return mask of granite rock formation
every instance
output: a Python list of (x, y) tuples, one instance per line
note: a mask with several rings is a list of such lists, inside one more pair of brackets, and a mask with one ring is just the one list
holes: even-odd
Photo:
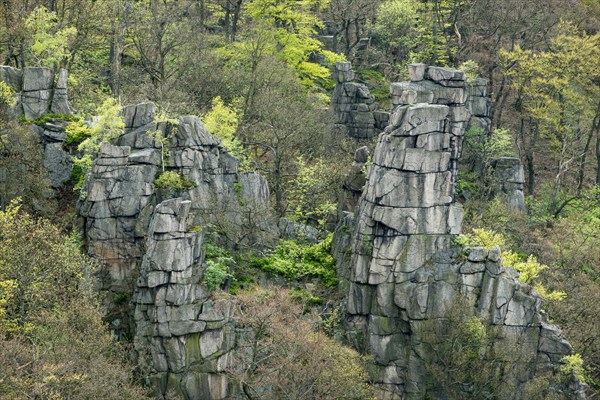
[[(57, 77), (50, 68), (28, 67), (22, 71), (8, 66), (0, 66), (0, 81), (3, 81), (14, 90), (15, 104), (9, 107), (8, 114), (9, 119), (17, 119), (22, 116), (29, 120), (34, 120), (49, 113), (70, 115), (72, 111), (68, 102), (67, 89), (68, 72), (64, 69), (60, 69)], [(58, 121), (40, 124), (32, 123), (32, 128), (38, 134), (41, 148), (44, 154), (44, 164), (48, 172), (50, 182), (53, 189), (63, 188), (65, 182), (70, 178), (72, 167), (71, 156), (64, 148), (63, 143), (67, 137), (65, 130), (67, 124)]]
[[(102, 289), (108, 294), (108, 299), (132, 298), (131, 308), (122, 315), (114, 315), (114, 321), (127, 321), (129, 315), (134, 314), (128, 333), (133, 334), (139, 363), (161, 394), (173, 389), (188, 398), (222, 399), (227, 395), (229, 388), (223, 371), (228, 365), (228, 354), (234, 343), (233, 321), (230, 316), (233, 303), (229, 300), (211, 299), (209, 290), (201, 283), (206, 267), (203, 245), (206, 241), (205, 233), (218, 232), (218, 237), (211, 235), (211, 242), (235, 250), (235, 246), (246, 245), (261, 246), (277, 234), (270, 219), (269, 192), (266, 181), (257, 174), (238, 171), (238, 160), (229, 154), (219, 139), (211, 135), (197, 117), (185, 116), (162, 122), (155, 122), (155, 107), (151, 102), (123, 108), (126, 131), (114, 144), (104, 143), (83, 185), (78, 210), (89, 254), (101, 263), (104, 276)], [(164, 170), (179, 173), (189, 184), (189, 188), (157, 187), (154, 181)]]
[(493, 194), (503, 199), (511, 210), (519, 212), (523, 212), (526, 210), (524, 193), (523, 189), (525, 180), (523, 166), (519, 158), (512, 157), (500, 157), (493, 162), (494, 176), (494, 181), (495, 185)]
[(353, 212), (355, 207), (357, 206), (365, 184), (366, 182), (366, 169), (369, 159), (369, 150), (365, 145), (355, 151), (353, 163), (352, 164), (344, 179), (343, 186), (343, 190), (338, 200), (338, 213), (345, 211)]
[(33, 120), (49, 113), (62, 114), (70, 114), (72, 111), (68, 102), (67, 91), (68, 72), (64, 69), (60, 69), (57, 78), (51, 69), (42, 67), (25, 67), (22, 72), (20, 70), (7, 66), (0, 66), (0, 80), (4, 81), (15, 91), (16, 103), (11, 110), (11, 114), (15, 119), (22, 115), (28, 119)]
[(556, 365), (561, 357), (571, 352), (571, 348), (556, 326), (547, 323), (540, 309), (541, 298), (531, 287), (518, 281), (516, 271), (502, 266), (498, 248), (487, 251), (482, 248), (472, 248), (466, 260), (458, 259), (453, 239), (461, 230), (462, 208), (454, 202), (454, 188), (464, 132), (470, 119), (469, 92), (463, 72), (418, 64), (409, 67), (411, 82), (392, 84), (395, 107), (388, 126), (380, 136), (367, 172), (367, 182), (355, 215), (348, 214), (343, 221), (347, 226), (338, 228), (334, 246), (339, 256), (338, 270), (341, 278), (348, 277), (341, 287), (346, 291), (346, 325), (348, 340), (359, 349), (375, 356), (371, 379), (382, 389), (381, 397), (406, 399), (447, 398), (444, 388), (428, 381), (427, 367), (434, 358), (440, 335), (431, 332), (432, 326), (445, 326), (453, 307), (463, 303), (464, 312), (478, 317), (497, 333), (504, 344), (519, 349), (519, 360), (514, 361), (521, 373), (517, 381), (507, 381), (506, 385), (515, 384), (515, 399), (519, 397), (526, 381)]
[(228, 394), (228, 384), (224, 371), (230, 366), (231, 352), (235, 341), (235, 325), (231, 315), (234, 302), (230, 299), (211, 300), (209, 288), (201, 284), (205, 268), (204, 264), (203, 233), (199, 231), (190, 231), (187, 222), (192, 202), (176, 198), (164, 201), (156, 206), (149, 227), (145, 253), (141, 265), (134, 296), (136, 329), (134, 343), (138, 356), (138, 364), (163, 394), (169, 389), (174, 389), (188, 399), (224, 399)]
[(366, 85), (354, 82), (355, 74), (349, 62), (337, 62), (335, 68), (335, 72), (336, 86), (332, 98), (332, 108), (334, 116), (334, 127), (340, 134), (344, 134), (356, 139), (366, 139), (374, 137), (382, 131), (388, 123), (389, 113), (378, 110), (378, 104), (370, 93)]
[[(115, 141), (117, 145), (103, 144), (82, 189), (83, 196), (77, 208), (82, 220), (90, 254), (103, 262), (109, 275), (105, 281), (104, 288), (116, 293), (131, 288), (137, 273), (137, 267), (143, 256), (142, 251), (147, 229), (155, 207), (160, 201), (175, 197), (181, 197), (191, 201), (190, 226), (202, 227), (211, 224), (223, 229), (235, 226), (228, 239), (238, 244), (243, 240), (261, 240), (261, 235), (270, 236), (267, 220), (269, 193), (266, 181), (255, 173), (238, 172), (238, 160), (229, 154), (218, 139), (209, 133), (198, 118), (190, 116), (179, 117), (171, 122), (154, 122), (155, 106), (150, 102), (126, 107), (123, 111), (126, 132)], [(163, 168), (180, 174), (193, 185), (187, 189), (156, 188), (154, 182)], [(164, 146), (152, 137), (157, 133), (167, 141)], [(252, 208), (252, 213), (244, 212)]]

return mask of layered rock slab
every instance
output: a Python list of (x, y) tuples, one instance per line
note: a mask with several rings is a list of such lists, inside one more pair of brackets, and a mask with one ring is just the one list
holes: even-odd
[(234, 303), (232, 299), (210, 300), (208, 288), (201, 284), (205, 268), (204, 262), (203, 235), (200, 231), (188, 231), (188, 218), (192, 201), (176, 198), (164, 201), (157, 205), (150, 223), (145, 253), (142, 261), (134, 295), (136, 331), (134, 345), (138, 355), (138, 363), (162, 394), (172, 389), (188, 398), (223, 399), (227, 397), (229, 388), (224, 372), (230, 366), (231, 352), (235, 341), (235, 325), (231, 316)]
[(426, 366), (433, 361), (445, 324), (456, 307), (464, 307), (465, 314), (479, 316), (500, 338), (497, 344), (520, 349), (514, 364), (519, 371), (519, 379), (505, 383), (515, 387), (515, 398), (520, 398), (525, 383), (538, 373), (552, 368), (571, 348), (555, 326), (548, 324), (541, 313), (541, 298), (532, 288), (518, 281), (516, 271), (502, 267), (498, 249), (473, 249), (465, 261), (458, 262), (452, 240), (460, 231), (462, 212), (460, 205), (454, 203), (454, 190), (464, 134), (473, 112), (486, 115), (490, 110), (471, 100), (474, 89), (479, 98), (485, 96), (484, 88), (468, 86), (461, 71), (414, 65), (409, 70), (412, 81), (391, 86), (395, 107), (390, 119), (390, 124), (380, 136), (373, 157), (373, 163), (367, 168), (367, 181), (355, 215), (344, 218), (345, 229), (338, 228), (333, 244), (339, 256), (338, 270), (344, 281), (341, 286), (346, 294), (346, 337), (357, 349), (375, 355), (372, 378), (381, 389), (380, 398), (422, 399), (427, 396), (438, 399), (448, 398), (443, 388), (429, 381)]

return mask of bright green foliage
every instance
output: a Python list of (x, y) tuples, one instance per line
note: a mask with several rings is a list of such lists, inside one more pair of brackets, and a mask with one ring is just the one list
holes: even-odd
[(18, 287), (17, 283), (13, 280), (0, 280), (0, 332), (17, 332), (19, 329), (18, 325), (14, 319), (9, 318), (7, 309), (10, 305), (11, 301), (13, 298)]
[(465, 336), (465, 348), (462, 350), (466, 352), (465, 356), (470, 357), (479, 357), (482, 349), (485, 345), (488, 337), (485, 327), (480, 319), (475, 316), (471, 316), (463, 322), (463, 332)]
[(205, 247), (206, 249), (206, 253), (205, 260), (207, 267), (204, 273), (203, 281), (210, 290), (214, 290), (222, 286), (227, 279), (233, 278), (233, 275), (230, 271), (230, 266), (234, 266), (235, 262), (230, 252), (224, 248), (214, 245), (210, 243), (206, 243)]
[(67, 137), (64, 143), (68, 146), (77, 146), (85, 140), (93, 136), (93, 129), (89, 128), (83, 119), (79, 119), (69, 124), (65, 130)]
[(228, 260), (221, 258), (214, 260), (206, 260), (207, 267), (205, 271), (203, 280), (204, 282), (210, 290), (214, 290), (218, 288), (223, 285), (228, 278), (232, 278), (234, 276), (229, 272), (229, 268), (226, 262)]
[(98, 121), (89, 128), (80, 118), (72, 117), (76, 120), (67, 127), (67, 144), (75, 144), (79, 142), (77, 149), (83, 155), (71, 157), (75, 167), (72, 173), (72, 177), (75, 181), (75, 190), (81, 189), (85, 175), (92, 165), (93, 159), (98, 152), (102, 143), (107, 142), (117, 137), (123, 133), (125, 127), (121, 114), (122, 107), (112, 98), (107, 98), (97, 109)]
[(466, 60), (465, 62), (461, 63), (458, 67), (458, 69), (464, 72), (466, 76), (467, 82), (468, 83), (474, 80), (479, 77), (480, 77), (479, 66), (475, 61), (471, 60)]
[(334, 258), (330, 254), (333, 235), (331, 234), (321, 242), (316, 244), (301, 244), (293, 240), (281, 240), (278, 246), (271, 254), (266, 257), (252, 259), (251, 264), (256, 267), (266, 271), (281, 275), (290, 280), (299, 280), (308, 277), (318, 278), (326, 287), (330, 287), (335, 286), (338, 282), (336, 275), (336, 267)]
[(488, 250), (496, 246), (504, 246), (506, 242), (504, 235), (485, 229), (476, 228), (472, 230), (472, 233), (464, 234), (459, 235), (456, 240), (457, 243), (462, 246), (470, 246), (474, 247), (479, 246), (483, 247)]
[(37, 118), (32, 121), (34, 124), (42, 126), (43, 125), (50, 122), (50, 123), (58, 121), (67, 122), (75, 122), (80, 120), (81, 118), (77, 116), (67, 114), (57, 113), (49, 113), (41, 116)]
[(92, 167), (93, 161), (91, 155), (86, 154), (79, 158), (77, 157), (72, 157), (73, 164), (73, 168), (71, 172), (71, 179), (75, 182), (74, 187), (75, 190), (81, 190), (85, 177), (86, 172)]
[(179, 190), (184, 190), (189, 188), (195, 186), (195, 184), (187, 179), (183, 176), (174, 171), (166, 171), (161, 173), (154, 183), (157, 188)]
[(316, 28), (323, 25), (313, 11), (322, 9), (327, 6), (328, 0), (307, 0), (303, 1), (287, 0), (274, 1), (270, 0), (252, 0), (246, 4), (245, 9), (246, 15), (251, 18), (255, 25), (245, 40), (233, 43), (227, 53), (228, 58), (233, 62), (248, 61), (255, 64), (257, 60), (268, 55), (274, 55), (283, 61), (294, 70), (302, 83), (308, 87), (314, 87), (319, 81), (328, 79), (330, 74), (328, 69), (316, 63), (309, 61), (309, 57), (316, 52), (325, 55), (326, 62), (333, 63), (344, 57), (322, 49), (322, 44), (316, 37)]
[[(565, 298), (566, 294), (561, 291), (554, 291), (550, 292), (544, 288), (541, 284), (535, 282), (539, 277), (540, 272), (549, 267), (540, 263), (535, 256), (531, 255), (527, 257), (512, 250), (502, 250), (500, 255), (503, 266), (512, 268), (520, 274), (519, 279), (520, 281), (534, 286), (540, 295), (546, 299), (559, 301)], [(472, 229), (472, 233), (461, 235), (456, 239), (457, 244), (464, 246), (481, 246), (488, 250), (495, 246), (506, 247), (507, 239), (503, 234), (484, 229), (476, 229)]]
[(3, 106), (12, 106), (14, 105), (16, 101), (14, 97), (14, 90), (3, 81), (0, 81), (0, 107)]
[(78, 145), (78, 150), (87, 154), (96, 154), (103, 142), (107, 142), (117, 137), (123, 133), (125, 126), (121, 114), (122, 108), (114, 98), (108, 98), (98, 108), (96, 112), (98, 118), (98, 122), (93, 124), (91, 128), (91, 135)]
[(500, 53), (506, 63), (515, 66), (506, 72), (511, 78), (514, 88), (522, 92), (523, 110), (538, 122), (540, 131), (543, 135), (554, 139), (554, 143), (559, 150), (564, 140), (572, 139), (583, 123), (589, 123), (591, 113), (595, 110), (596, 102), (591, 101), (598, 93), (598, 88), (593, 82), (600, 73), (600, 34), (589, 36), (574, 29), (571, 25), (563, 24), (560, 28), (562, 32), (551, 40), (550, 46), (552, 51), (536, 53), (530, 50), (525, 50), (517, 45), (514, 51)]
[(457, 50), (448, 41), (446, 34), (447, 30), (452, 26), (451, 17), (453, 5), (453, 0), (439, 0), (431, 2), (419, 2), (417, 32), (418, 32), (416, 49), (411, 53), (411, 60), (414, 62), (422, 62), (429, 65), (448, 65), (451, 56)]
[(574, 354), (565, 356), (561, 359), (562, 365), (559, 366), (559, 371), (563, 378), (568, 378), (572, 372), (582, 383), (586, 383), (586, 371), (583, 365), (583, 360), (580, 354)]
[(250, 162), (249, 157), (240, 140), (235, 136), (241, 116), (241, 111), (233, 107), (227, 106), (223, 101), (219, 95), (212, 102), (212, 107), (210, 111), (204, 115), (202, 119), (205, 126), (210, 133), (220, 138), (225, 146), (230, 149), (232, 154), (240, 160), (240, 170), (246, 170), (250, 169)]
[(524, 119), (530, 119), (532, 128), (529, 132), (522, 132), (518, 138), (520, 147), (530, 160), (537, 149), (545, 148), (545, 156), (549, 158), (548, 163), (556, 166), (552, 172), (554, 179), (550, 201), (550, 214), (556, 213), (559, 202), (558, 198), (573, 165), (579, 162), (593, 134), (600, 91), (597, 81), (600, 77), (600, 33), (589, 35), (579, 31), (572, 25), (563, 22), (558, 28), (558, 34), (550, 40), (548, 51), (538, 52), (521, 48), (517, 45), (513, 51), (500, 51), (500, 56), (506, 67), (506, 74), (518, 96), (516, 109)]
[(329, 212), (335, 208), (335, 204), (330, 201), (329, 196), (330, 177), (324, 161), (320, 159), (310, 165), (305, 161), (303, 157), (298, 157), (297, 162), (298, 174), (294, 180), (288, 194), (288, 207), (291, 211), (291, 219), (301, 222), (317, 221), (318, 225), (323, 225)]
[(520, 280), (525, 283), (531, 284), (536, 279), (539, 277), (539, 273), (544, 269), (549, 268), (545, 265), (540, 264), (535, 256), (531, 255), (527, 259), (515, 262), (508, 265), (515, 269), (520, 275)]
[(0, 285), (8, 291), (0, 298), (0, 313), (3, 317), (0, 324), (5, 329), (0, 335), (9, 335), (29, 332), (35, 327), (36, 319), (41, 311), (58, 306), (68, 299), (79, 296), (84, 286), (84, 279), (91, 277), (92, 264), (80, 251), (79, 243), (71, 237), (65, 238), (56, 227), (45, 220), (37, 220), (20, 209), (19, 202), (13, 201), (5, 211), (0, 211)]
[(65, 27), (61, 29), (57, 21), (57, 16), (55, 12), (51, 12), (42, 6), (37, 6), (25, 20), (25, 26), (31, 35), (31, 52), (36, 62), (39, 66), (54, 67), (58, 65), (70, 56), (69, 45), (77, 33), (77, 29), (73, 27)]
[(396, 54), (397, 61), (406, 61), (410, 55), (415, 46), (415, 42), (418, 36), (417, 26), (419, 3), (414, 0), (386, 0), (380, 5), (373, 29), (374, 34), (376, 39), (386, 46), (388, 54)]

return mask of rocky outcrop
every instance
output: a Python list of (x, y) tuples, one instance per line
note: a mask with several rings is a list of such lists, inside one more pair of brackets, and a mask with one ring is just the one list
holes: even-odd
[(192, 202), (177, 198), (167, 200), (156, 206), (149, 228), (145, 251), (134, 295), (136, 329), (134, 343), (138, 356), (138, 364), (149, 379), (154, 382), (160, 393), (165, 394), (169, 389), (174, 390), (188, 399), (224, 399), (228, 394), (228, 385), (224, 371), (230, 366), (231, 352), (235, 341), (234, 322), (231, 317), (233, 303), (232, 299), (209, 300), (209, 288), (201, 284), (205, 268), (204, 263), (203, 232), (195, 230), (190, 231), (187, 221)]
[(62, 114), (69, 114), (72, 112), (68, 102), (67, 91), (68, 72), (64, 69), (60, 69), (57, 78), (51, 69), (40, 67), (25, 67), (22, 72), (12, 67), (6, 66), (0, 66), (0, 80), (4, 81), (15, 90), (16, 103), (11, 109), (10, 113), (12, 117), (17, 118), (23, 114), (28, 120), (33, 120), (49, 113)]
[(441, 332), (447, 331), (452, 308), (461, 307), (464, 313), (478, 317), (496, 331), (506, 347), (519, 348), (519, 357), (512, 360), (522, 374), (506, 378), (506, 385), (513, 385), (518, 399), (525, 382), (559, 361), (562, 356), (570, 353), (571, 348), (555, 326), (547, 324), (540, 310), (541, 299), (532, 288), (518, 281), (516, 272), (502, 266), (498, 248), (487, 251), (481, 248), (472, 249), (466, 260), (460, 261), (452, 242), (461, 229), (462, 207), (454, 202), (454, 188), (464, 132), (471, 117), (468, 90), (463, 72), (418, 64), (409, 67), (410, 82), (393, 84), (392, 93), (395, 105), (389, 125), (379, 137), (372, 163), (367, 170), (367, 181), (354, 218), (346, 221), (346, 229), (338, 228), (334, 246), (338, 253), (346, 253), (338, 267), (341, 277), (349, 277), (342, 287), (346, 289), (347, 337), (356, 348), (374, 355), (372, 378), (382, 390), (381, 398), (421, 399), (426, 398), (446, 399), (448, 395), (438, 383), (431, 382), (429, 366), (435, 362)]
[(343, 190), (340, 194), (338, 200), (338, 214), (344, 211), (348, 211), (353, 212), (358, 203), (360, 197), (366, 182), (366, 168), (369, 161), (369, 150), (365, 145), (355, 151), (353, 162), (348, 172), (346, 173), (343, 184)]
[(387, 124), (389, 117), (389, 113), (378, 110), (378, 105), (374, 98), (370, 93), (366, 85), (354, 82), (355, 74), (349, 62), (338, 62), (335, 67), (335, 72), (336, 86), (332, 98), (332, 108), (335, 120), (334, 127), (340, 134), (344, 134), (356, 139), (366, 139), (374, 137), (382, 131)]
[[(7, 66), (0, 66), (0, 81), (4, 81), (14, 92), (15, 104), (9, 107), (8, 112), (9, 119), (17, 119), (22, 116), (29, 120), (34, 120), (49, 113), (56, 114), (70, 115), (72, 111), (68, 101), (67, 88), (68, 72), (62, 68), (56, 77), (51, 69), (38, 67), (27, 67), (23, 71)], [(72, 165), (71, 156), (64, 148), (63, 143), (67, 137), (65, 130), (67, 123), (57, 120), (55, 122), (35, 123), (31, 125), (35, 132), (39, 135), (40, 143), (44, 156), (44, 164), (48, 172), (50, 182), (53, 189), (61, 189), (71, 176)]]
[[(148, 103), (127, 107), (123, 110), (126, 132), (116, 140), (117, 145), (104, 144), (82, 188), (83, 195), (78, 207), (79, 214), (83, 219), (89, 253), (104, 263), (108, 274), (104, 288), (116, 293), (131, 288), (136, 278), (137, 266), (141, 260), (143, 246), (147, 228), (156, 204), (168, 198), (179, 197), (191, 201), (190, 226), (202, 227), (211, 223), (216, 230), (230, 229), (228, 239), (238, 244), (242, 241), (260, 241), (272, 234), (268, 222), (268, 211), (269, 191), (266, 181), (254, 173), (238, 173), (239, 162), (224, 149), (219, 139), (209, 134), (198, 117), (179, 117), (170, 122), (154, 122), (155, 105)], [(191, 183), (188, 189), (156, 188), (155, 181), (163, 169), (176, 172)], [(165, 139), (165, 144), (154, 138), (158, 136)], [(243, 211), (252, 209), (252, 214)]]
[(526, 210), (524, 192), (524, 182), (525, 182), (523, 166), (519, 158), (511, 157), (500, 157), (493, 162), (494, 177), (494, 186), (493, 194), (503, 199), (511, 210), (519, 212), (523, 212)]
[[(151, 102), (123, 108), (126, 131), (114, 144), (104, 143), (84, 182), (78, 207), (88, 251), (102, 265), (104, 289), (111, 303), (113, 321), (126, 321), (131, 313), (134, 317), (129, 330), (133, 336), (139, 363), (147, 376), (163, 394), (172, 389), (189, 398), (222, 399), (229, 391), (224, 369), (228, 367), (229, 353), (234, 341), (234, 326), (230, 316), (233, 303), (229, 300), (211, 299), (209, 290), (202, 283), (205, 267), (205, 233), (211, 233), (211, 244), (223, 246), (233, 250), (242, 245), (263, 246), (277, 234), (270, 219), (269, 192), (266, 181), (257, 174), (238, 171), (239, 161), (228, 153), (219, 139), (211, 135), (197, 117), (185, 116), (166, 121), (155, 121), (156, 108)], [(179, 174), (186, 184), (181, 187), (168, 186), (157, 187), (156, 180), (165, 170)], [(122, 298), (132, 298), (131, 309), (122, 310), (120, 316), (113, 303)]]
[(488, 95), (487, 90), (487, 80), (482, 78), (478, 78), (471, 81), (467, 82), (466, 88), (469, 96), (466, 105), (471, 115), (468, 126), (468, 129), (475, 128), (482, 134), (486, 135), (490, 133), (491, 125), (491, 119), (492, 111), (491, 100)]

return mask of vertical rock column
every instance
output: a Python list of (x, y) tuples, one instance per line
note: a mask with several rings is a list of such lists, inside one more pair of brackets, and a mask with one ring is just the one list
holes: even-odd
[[(160, 155), (156, 154), (157, 150), (131, 152), (130, 146), (115, 146), (105, 143), (101, 147), (100, 152), (84, 182), (78, 207), (78, 212), (81, 217), (88, 246), (88, 254), (101, 262), (107, 275), (103, 281), (103, 288), (113, 294), (121, 293), (130, 295), (137, 272), (137, 263), (141, 260), (143, 239), (147, 222), (144, 218), (138, 218), (143, 209), (148, 205), (154, 192), (154, 182), (160, 161)], [(150, 207), (146, 212), (152, 212)]]
[(355, 74), (349, 62), (337, 62), (335, 69), (336, 86), (332, 98), (332, 107), (336, 122), (334, 125), (335, 129), (355, 139), (364, 139), (373, 137), (378, 134), (384, 129), (388, 122), (389, 114), (382, 111), (378, 111), (378, 105), (366, 86), (362, 84), (354, 82)]
[[(372, 162), (367, 171), (367, 182), (354, 219), (343, 223), (353, 231), (348, 235), (338, 228), (334, 241), (336, 254), (346, 253), (344, 247), (350, 242), (350, 257), (342, 257), (338, 269), (346, 295), (346, 336), (353, 346), (374, 356), (371, 378), (381, 390), (381, 399), (446, 399), (450, 396), (443, 382), (436, 380), (437, 355), (454, 313), (478, 317), (495, 336), (494, 349), (510, 349), (502, 356), (509, 360), (511, 372), (502, 378), (503, 384), (515, 399), (522, 398), (524, 384), (538, 374), (550, 373), (572, 349), (556, 326), (549, 325), (541, 312), (541, 298), (532, 287), (519, 281), (517, 271), (502, 266), (499, 249), (472, 248), (466, 259), (456, 259), (451, 244), (452, 237), (460, 232), (462, 209), (453, 203), (454, 187), (464, 132), (471, 115), (465, 104), (467, 99), (464, 75), (458, 71), (416, 64), (409, 67), (411, 82), (393, 84), (392, 90), (395, 106), (389, 125), (379, 137)], [(517, 185), (522, 175), (510, 160), (499, 160), (496, 169), (506, 182)], [(575, 380), (568, 398), (583, 399), (584, 386)]]
[(433, 264), (443, 261), (449, 249), (452, 236), (459, 233), (462, 219), (462, 207), (453, 204), (453, 189), (465, 126), (470, 114), (465, 107), (464, 75), (458, 71), (434, 68), (429, 71), (422, 65), (411, 67), (411, 78), (415, 81), (392, 85), (392, 92), (396, 106), (391, 116), (389, 125), (380, 137), (373, 156), (373, 162), (367, 172), (367, 183), (359, 205), (352, 245), (351, 272), (347, 306), (349, 321), (350, 339), (355, 346), (375, 355), (374, 381), (394, 393), (418, 393), (423, 379), (422, 362), (416, 353), (420, 337), (412, 331), (414, 322), (442, 314), (449, 295), (444, 281), (434, 282)]
[(202, 232), (195, 230), (188, 231), (187, 220), (191, 205), (190, 201), (175, 198), (160, 203), (155, 209), (150, 225), (146, 245), (147, 249), (142, 262), (134, 298), (135, 308), (136, 333), (134, 343), (140, 365), (162, 394), (172, 389), (189, 399), (224, 399), (228, 393), (227, 377), (223, 373), (230, 363), (230, 352), (234, 344), (234, 325), (231, 315), (233, 300), (225, 299), (212, 301), (208, 299), (209, 290), (200, 283), (204, 273), (203, 263)]
[(494, 171), (494, 185), (495, 183), (494, 193), (504, 199), (509, 208), (514, 211), (521, 212), (526, 211), (524, 194), (523, 189), (525, 180), (523, 166), (520, 159), (512, 157), (500, 157), (494, 161), (493, 165)]
[(482, 78), (477, 78), (467, 83), (467, 91), (469, 95), (467, 103), (467, 108), (472, 115), (469, 121), (469, 128), (475, 128), (479, 130), (481, 134), (489, 134), (491, 127), (491, 121), (492, 109), (491, 100), (488, 96), (487, 91), (487, 80)]

